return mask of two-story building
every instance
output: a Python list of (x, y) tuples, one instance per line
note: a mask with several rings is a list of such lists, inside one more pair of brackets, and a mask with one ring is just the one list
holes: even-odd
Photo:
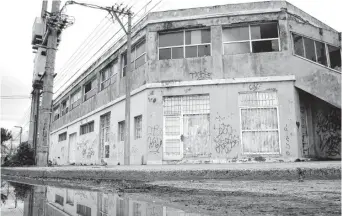
[[(133, 27), (132, 50), (131, 129), (130, 164), (219, 163), (249, 161), (293, 161), (298, 158), (308, 158), (341, 159), (341, 34), (332, 28), (285, 1), (234, 4), (158, 12), (151, 13)], [(84, 72), (54, 100), (49, 147), (49, 159), (55, 164), (101, 164), (105, 162), (110, 165), (124, 164), (125, 91), (126, 39), (122, 38)]]

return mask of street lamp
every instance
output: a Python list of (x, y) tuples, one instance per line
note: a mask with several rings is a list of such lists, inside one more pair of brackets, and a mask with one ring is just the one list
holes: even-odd
[(19, 144), (21, 144), (21, 140), (22, 132), (22, 127), (20, 126), (15, 126), (13, 127), (20, 128), (20, 139)]

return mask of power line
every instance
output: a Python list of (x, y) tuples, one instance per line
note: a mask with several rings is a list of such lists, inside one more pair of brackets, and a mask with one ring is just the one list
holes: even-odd
[[(100, 52), (106, 44), (107, 45), (118, 33), (122, 32), (122, 29), (120, 29), (108, 40), (99, 48), (93, 56), (94, 56)], [(81, 70), (83, 66), (87, 64), (92, 58), (90, 58), (68, 79), (70, 80)], [(161, 0), (153, 6), (150, 10), (145, 13), (145, 15), (155, 8), (155, 7), (159, 4), (164, 0)], [(55, 94), (64, 86), (69, 82), (66, 82), (60, 86), (54, 93)], [(138, 12), (133, 15), (133, 17), (137, 16), (145, 7), (142, 7)], [(122, 37), (117, 40), (116, 40), (114, 44), (122, 38)], [(145, 5), (147, 5), (152, 1), (150, 1)], [(125, 26), (127, 25), (127, 21), (124, 25)], [(140, 21), (142, 18), (139, 19), (139, 20)], [(105, 52), (108, 51), (107, 49)]]

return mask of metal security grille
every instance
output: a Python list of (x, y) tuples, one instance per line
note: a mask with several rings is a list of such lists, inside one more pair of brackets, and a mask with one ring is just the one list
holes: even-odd
[(248, 154), (280, 154), (279, 128), (278, 105), (278, 100), (276, 92), (249, 92), (247, 93), (239, 93), (239, 99), (241, 123), (241, 140), (243, 148), (243, 153)]
[(101, 141), (101, 147), (104, 149), (103, 154), (104, 158), (109, 158), (110, 151), (109, 148), (109, 144), (110, 126), (110, 113), (108, 113), (100, 117)]
[[(183, 141), (186, 140), (192, 140), (194, 137), (188, 139), (184, 138), (184, 127), (188, 132), (188, 124), (184, 125), (183, 123), (185, 119), (193, 121), (194, 116), (196, 117), (200, 116), (204, 116), (203, 118), (207, 119), (206, 115), (207, 116), (210, 112), (210, 106), (209, 95), (191, 95), (187, 96), (176, 96), (164, 97), (163, 106), (164, 121), (163, 150), (164, 155), (163, 160), (179, 160), (184, 156)], [(201, 148), (193, 147), (192, 150), (197, 150)], [(193, 144), (198, 146), (198, 143)], [(199, 153), (191, 152), (197, 154)]]

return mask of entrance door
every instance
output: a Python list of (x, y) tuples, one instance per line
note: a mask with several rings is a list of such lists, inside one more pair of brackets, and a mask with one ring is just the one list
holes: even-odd
[(101, 136), (100, 145), (102, 150), (102, 154), (101, 154), (103, 159), (109, 158), (110, 152), (109, 143), (110, 125), (110, 113), (108, 113), (100, 117), (100, 138)]
[(76, 137), (77, 133), (72, 133), (74, 134), (70, 134), (69, 136), (68, 153), (68, 161), (69, 165), (71, 163), (75, 163), (75, 151), (76, 141)]
[(210, 142), (209, 135), (209, 118), (210, 112), (209, 95), (189, 95), (185, 96), (176, 96), (164, 97), (163, 102), (164, 128), (163, 126), (163, 160), (180, 160), (185, 156), (194, 156), (205, 155), (208, 151), (208, 146)]
[(187, 114), (183, 116), (183, 142), (184, 156), (187, 157), (206, 156), (209, 152), (209, 145), (210, 141), (209, 136), (209, 130), (210, 114)]

